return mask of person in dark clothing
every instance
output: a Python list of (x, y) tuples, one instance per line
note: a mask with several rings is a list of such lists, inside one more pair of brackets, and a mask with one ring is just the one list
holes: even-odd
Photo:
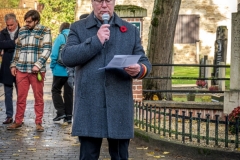
[(16, 77), (16, 82), (18, 85), (18, 93), (16, 107), (15, 122), (11, 125), (7, 126), (7, 130), (13, 130), (20, 129), (23, 123), (24, 115), (26, 108), (26, 101), (30, 86), (32, 88), (34, 95), (34, 109), (36, 117), (35, 118), (36, 132), (43, 132), (44, 128), (42, 125), (43, 122), (44, 106), (43, 94), (44, 80), (46, 72), (46, 62), (49, 57), (51, 52), (52, 44), (51, 30), (47, 27), (40, 24), (41, 17), (39, 12), (36, 10), (29, 10), (24, 16), (25, 25), (19, 29), (18, 37), (12, 61), (10, 66), (11, 70), (11, 74)]
[[(57, 112), (56, 111), (57, 114), (53, 121), (58, 121), (64, 118), (64, 122), (71, 123), (72, 121), (73, 100), (73, 86), (68, 85), (68, 75), (66, 66), (58, 62), (59, 58), (60, 50), (61, 46), (65, 44), (67, 40), (67, 36), (69, 32), (70, 23), (65, 22), (63, 23), (62, 23), (59, 29), (59, 33), (60, 33), (57, 37), (54, 43), (52, 48), (51, 59), (50, 67), (52, 71), (53, 75), (53, 80), (51, 92), (52, 92), (52, 98), (54, 106)], [(63, 90), (63, 97), (62, 94), (62, 88)]]
[(17, 39), (19, 28), (20, 28), (15, 14), (11, 13), (5, 15), (4, 19), (6, 24), (6, 28), (1, 31), (0, 38), (0, 50), (2, 50), (1, 54), (2, 56), (2, 61), (0, 71), (0, 83), (3, 83), (4, 86), (5, 98), (6, 115), (7, 115), (6, 119), (3, 122), (3, 124), (9, 124), (13, 122), (12, 116), (13, 116), (13, 87), (14, 83), (16, 89), (16, 81), (15, 77), (11, 74), (10, 65), (11, 60), (12, 60), (15, 48), (15, 40)]

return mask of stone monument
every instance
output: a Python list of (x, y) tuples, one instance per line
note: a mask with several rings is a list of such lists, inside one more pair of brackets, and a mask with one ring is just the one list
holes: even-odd
[[(216, 33), (215, 50), (214, 59), (213, 64), (216, 65), (220, 65), (221, 62), (225, 62), (226, 64), (227, 48), (227, 44), (228, 30), (226, 26), (218, 26), (217, 29)], [(219, 74), (220, 68), (221, 67), (214, 66), (213, 69), (213, 77), (218, 78), (220, 73)], [(212, 85), (219, 85), (219, 80), (214, 80)]]
[(225, 91), (224, 94), (224, 113), (228, 114), (231, 113), (232, 110), (237, 107), (240, 106), (240, 63), (240, 0), (238, 0), (238, 9), (237, 13), (232, 13), (232, 25), (231, 34), (232, 38), (231, 49), (231, 60), (230, 65), (231, 63), (230, 72), (230, 91)]

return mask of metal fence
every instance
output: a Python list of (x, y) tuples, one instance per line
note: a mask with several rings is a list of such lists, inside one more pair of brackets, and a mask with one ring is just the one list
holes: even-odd
[[(183, 143), (192, 143), (201, 144), (207, 146), (221, 147), (238, 148), (239, 146), (239, 127), (240, 123), (239, 121), (239, 117), (236, 118), (236, 123), (228, 121), (228, 116), (225, 116), (225, 121), (219, 121), (219, 115), (215, 115), (215, 120), (210, 120), (209, 114), (204, 115), (207, 118), (201, 118), (201, 113), (197, 113), (198, 117), (193, 117), (191, 112), (186, 113), (186, 111), (182, 111), (180, 114), (178, 110), (167, 109), (166, 107), (159, 107), (150, 105), (150, 106), (140, 102), (136, 102), (134, 105), (135, 112), (134, 119), (135, 125), (141, 129), (145, 130), (147, 132), (152, 132), (160, 135), (164, 137), (169, 139), (181, 141)], [(229, 127), (235, 127), (235, 134), (229, 134)]]
[[(206, 70), (204, 69), (214, 67), (225, 68), (230, 68), (230, 65), (219, 65), (201, 64), (152, 64), (152, 67), (161, 67), (165, 66), (172, 67), (176, 66), (189, 67), (198, 67), (200, 71), (200, 68), (205, 68), (202, 70)], [(226, 78), (222, 77), (223, 78), (217, 77), (197, 77), (176, 77), (172, 76), (170, 77), (145, 77), (145, 79), (168, 79), (172, 80), (174, 79), (191, 80), (207, 80), (216, 81), (214, 80), (223, 81), (230, 80), (230, 78)], [(144, 93), (153, 92), (153, 93), (158, 92), (165, 92), (174, 93), (172, 92), (179, 93), (215, 93), (224, 93), (224, 91), (216, 90), (218, 91), (200, 90), (182, 90), (184, 89), (178, 90), (172, 90), (174, 89), (166, 90), (148, 90), (144, 89), (143, 91)]]

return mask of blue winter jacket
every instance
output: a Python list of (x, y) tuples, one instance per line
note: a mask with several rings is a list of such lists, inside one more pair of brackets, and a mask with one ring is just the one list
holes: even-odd
[(59, 51), (61, 45), (66, 43), (65, 38), (63, 34), (68, 35), (70, 30), (68, 29), (64, 29), (58, 36), (54, 42), (52, 49), (51, 60), (50, 67), (54, 76), (59, 76), (66, 77), (68, 76), (66, 67), (58, 64), (57, 62)]

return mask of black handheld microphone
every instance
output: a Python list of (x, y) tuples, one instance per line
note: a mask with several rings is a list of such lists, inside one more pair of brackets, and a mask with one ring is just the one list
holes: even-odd
[[(110, 15), (108, 13), (104, 13), (102, 16), (103, 24), (108, 24), (109, 23)], [(105, 47), (105, 45), (107, 41), (106, 39), (103, 45), (104, 49)]]

